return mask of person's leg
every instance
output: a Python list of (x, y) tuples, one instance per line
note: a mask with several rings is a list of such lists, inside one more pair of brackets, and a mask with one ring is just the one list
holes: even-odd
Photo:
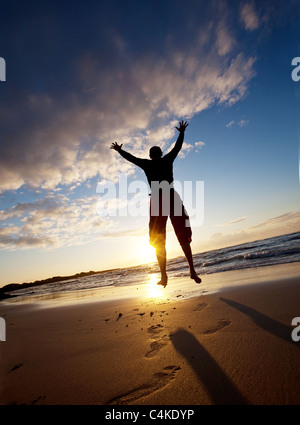
[(165, 247), (166, 239), (166, 230), (167, 216), (160, 215), (156, 216), (151, 215), (151, 205), (150, 208), (149, 233), (149, 240), (150, 244), (156, 249), (156, 255), (158, 263), (160, 268), (161, 276), (161, 280), (156, 283), (165, 287), (167, 284), (168, 279), (166, 271), (166, 251)]
[(197, 274), (194, 267), (193, 258), (190, 244), (187, 240), (186, 242), (182, 242), (181, 245), (186, 258), (189, 265), (190, 271), (190, 275), (191, 279), (195, 280), (197, 284), (198, 283), (201, 283), (201, 279)]
[(166, 253), (165, 244), (160, 244), (162, 245), (156, 246), (156, 256), (159, 264), (161, 275), (161, 279), (157, 284), (165, 287), (167, 284), (168, 279), (166, 271)]
[(172, 214), (170, 216), (171, 221), (178, 240), (182, 248), (188, 263), (190, 271), (190, 275), (191, 279), (194, 279), (197, 283), (201, 283), (201, 279), (197, 274), (194, 267), (193, 258), (190, 244), (192, 239), (192, 230), (191, 230), (189, 217), (185, 209), (181, 199), (178, 194), (174, 190), (174, 210), (172, 210)]

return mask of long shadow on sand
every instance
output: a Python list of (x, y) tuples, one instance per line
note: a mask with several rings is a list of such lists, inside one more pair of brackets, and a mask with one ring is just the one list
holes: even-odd
[(249, 316), (254, 322), (257, 325), (266, 331), (284, 340), (289, 343), (293, 344), (295, 347), (299, 347), (292, 339), (291, 335), (293, 328), (267, 316), (264, 314), (250, 307), (234, 301), (227, 299), (221, 297), (220, 300), (226, 303), (232, 307)]
[(248, 404), (236, 387), (227, 376), (207, 350), (202, 346), (192, 333), (180, 328), (171, 336), (171, 340), (175, 348), (187, 361), (193, 369), (199, 380), (205, 387), (213, 403), (218, 405), (237, 404)]

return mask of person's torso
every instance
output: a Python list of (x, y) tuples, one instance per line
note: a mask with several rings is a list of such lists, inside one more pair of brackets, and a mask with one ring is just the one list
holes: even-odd
[(168, 160), (167, 156), (159, 159), (146, 160), (144, 164), (143, 169), (147, 177), (148, 182), (151, 188), (151, 182), (159, 182), (166, 181), (169, 183), (173, 183), (173, 161)]

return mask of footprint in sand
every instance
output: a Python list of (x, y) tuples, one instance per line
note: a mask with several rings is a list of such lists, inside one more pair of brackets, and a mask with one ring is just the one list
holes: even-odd
[(212, 334), (218, 331), (231, 324), (231, 321), (228, 319), (220, 319), (218, 322), (218, 324), (203, 332), (203, 334)]
[(207, 305), (206, 303), (200, 303), (202, 304), (198, 304), (198, 306), (193, 310), (196, 311), (200, 311), (204, 309)]
[(152, 340), (153, 339), (159, 336), (159, 335), (163, 330), (163, 326), (159, 324), (155, 325), (153, 325), (148, 328), (147, 331), (151, 336)]
[(148, 327), (147, 331), (150, 335), (151, 339), (155, 340), (150, 345), (151, 350), (146, 353), (144, 357), (151, 358), (157, 355), (160, 350), (167, 345), (167, 341), (164, 339), (168, 336), (166, 335), (162, 336), (160, 335), (164, 328), (162, 325), (158, 324), (159, 325), (155, 325)]
[(149, 382), (138, 387), (132, 390), (109, 401), (106, 405), (125, 405), (134, 402), (143, 397), (147, 396), (164, 387), (170, 383), (175, 377), (177, 373), (181, 368), (178, 366), (169, 366), (164, 368), (162, 372), (157, 373), (153, 375)]
[(145, 354), (145, 357), (150, 358), (156, 356), (158, 353), (163, 347), (167, 345), (167, 342), (159, 341), (155, 341), (150, 344), (150, 346), (151, 350)]

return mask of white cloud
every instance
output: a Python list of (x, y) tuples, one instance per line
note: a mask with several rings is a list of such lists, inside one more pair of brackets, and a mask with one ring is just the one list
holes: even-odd
[[(194, 146), (192, 144), (185, 142), (184, 142), (182, 146), (181, 150), (178, 155), (178, 157), (183, 158), (192, 150)], [(167, 150), (166, 153), (170, 152), (173, 148), (175, 144), (175, 142), (171, 144)]]
[(250, 121), (246, 119), (242, 119), (239, 121), (231, 120), (230, 122), (225, 125), (227, 126), (225, 127), (230, 128), (236, 125), (237, 126), (241, 128), (248, 125)]
[(195, 147), (191, 144), (186, 142), (185, 141), (180, 152), (179, 153), (179, 157), (183, 158), (184, 157)]
[(230, 33), (226, 22), (224, 19), (219, 22), (216, 35), (217, 37), (216, 45), (219, 56), (223, 56), (229, 53), (233, 48), (236, 43), (236, 42), (232, 35)]
[(241, 120), (236, 124), (240, 127), (243, 127), (249, 124), (249, 120), (241, 119), (243, 120)]
[(259, 18), (255, 10), (253, 1), (248, 3), (244, 4), (241, 9), (240, 16), (241, 14), (241, 19), (246, 29), (250, 31), (256, 30), (259, 26)]
[(232, 127), (235, 123), (235, 120), (231, 120), (230, 122), (226, 124), (227, 129), (228, 128)]
[(205, 142), (201, 141), (197, 141), (199, 142), (195, 142), (195, 152), (199, 152), (200, 148), (201, 150), (204, 145), (205, 147)]
[(205, 146), (205, 142), (201, 141), (197, 141), (199, 142), (195, 142), (195, 146), (200, 149), (204, 146)]

